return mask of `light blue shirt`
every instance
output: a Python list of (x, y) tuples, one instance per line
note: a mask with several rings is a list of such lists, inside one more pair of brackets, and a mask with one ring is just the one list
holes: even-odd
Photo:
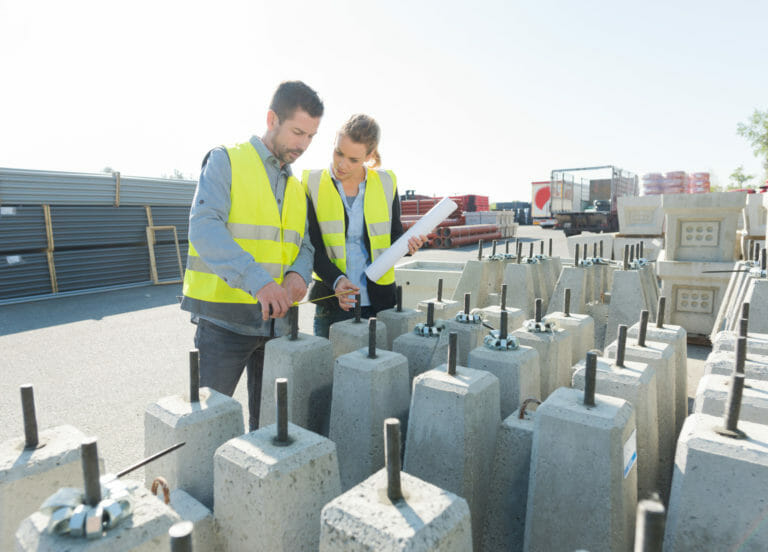
[(367, 280), (364, 272), (370, 263), (370, 258), (365, 246), (364, 237), (365, 230), (364, 217), (364, 199), (366, 179), (359, 184), (357, 195), (352, 199), (347, 197), (340, 181), (336, 179), (331, 168), (331, 173), (334, 183), (341, 198), (348, 218), (348, 225), (346, 235), (346, 276), (352, 283), (360, 288), (361, 306), (370, 306), (370, 301), (367, 289)]

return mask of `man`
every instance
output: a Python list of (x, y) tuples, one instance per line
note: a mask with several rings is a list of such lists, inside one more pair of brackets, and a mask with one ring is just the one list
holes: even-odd
[(181, 308), (192, 313), (192, 322), (197, 324), (195, 343), (200, 357), (200, 384), (232, 396), (245, 365), (248, 381), (250, 432), (258, 428), (264, 348), (274, 326), (274, 335), (287, 333), (286, 314), (292, 303), (304, 298), (311, 275), (314, 250), (309, 239), (306, 198), (302, 185), (292, 174), (290, 166), (308, 147), (316, 133), (323, 113), (323, 105), (316, 92), (299, 80), (281, 83), (273, 96), (267, 116), (267, 129), (262, 138), (254, 136), (246, 143), (212, 149), (205, 158), (190, 213), (189, 254), (184, 281)]

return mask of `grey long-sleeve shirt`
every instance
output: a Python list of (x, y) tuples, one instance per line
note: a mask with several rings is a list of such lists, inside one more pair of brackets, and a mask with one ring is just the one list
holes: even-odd
[[(212, 150), (204, 163), (190, 212), (189, 240), (205, 264), (233, 288), (241, 289), (254, 296), (259, 289), (273, 280), (267, 271), (234, 241), (226, 226), (231, 206), (231, 166), (227, 152), (222, 146)], [(289, 164), (280, 168), (280, 163), (259, 138), (253, 135), (250, 140), (262, 160), (274, 195), (281, 210), (287, 180), (292, 174)], [(285, 272), (297, 272), (308, 285), (311, 278), (314, 249), (309, 238), (308, 223), (305, 223), (305, 233), (298, 255), (294, 262)], [(193, 321), (199, 316), (229, 330), (246, 335), (269, 335), (269, 323), (242, 324), (223, 318), (200, 315), (193, 310)]]

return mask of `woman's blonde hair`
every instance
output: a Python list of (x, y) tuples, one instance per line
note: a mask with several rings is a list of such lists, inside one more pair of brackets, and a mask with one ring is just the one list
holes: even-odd
[(380, 138), (380, 128), (377, 122), (370, 116), (363, 114), (355, 114), (345, 123), (338, 132), (339, 135), (346, 136), (356, 143), (363, 144), (366, 148), (367, 155), (371, 155), (372, 159), (368, 164), (369, 167), (374, 168), (381, 165), (381, 157), (378, 151), (378, 146)]

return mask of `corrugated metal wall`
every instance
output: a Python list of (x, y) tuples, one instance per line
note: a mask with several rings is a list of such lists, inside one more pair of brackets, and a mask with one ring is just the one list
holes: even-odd
[(54, 258), (59, 292), (63, 292), (113, 286), (117, 285), (151, 281), (149, 254), (146, 246), (128, 246), (126, 247), (116, 247), (54, 252)]
[[(188, 241), (189, 218), (190, 206), (153, 206), (151, 212), (153, 225), (158, 226), (175, 226), (176, 228), (179, 242)], [(172, 234), (165, 232), (157, 232), (157, 243), (163, 243), (172, 241)]]
[(33, 251), (38, 251), (47, 248), (44, 212), (42, 206), (0, 206), (0, 253), (7, 253)]
[(52, 290), (46, 253), (24, 253), (26, 254), (8, 255), (0, 257), (0, 298), (5, 299), (28, 297), (50, 293)]
[(148, 222), (145, 208), (138, 206), (111, 207), (107, 206), (51, 206), (51, 215), (55, 250), (104, 246), (147, 244), (146, 229)]

